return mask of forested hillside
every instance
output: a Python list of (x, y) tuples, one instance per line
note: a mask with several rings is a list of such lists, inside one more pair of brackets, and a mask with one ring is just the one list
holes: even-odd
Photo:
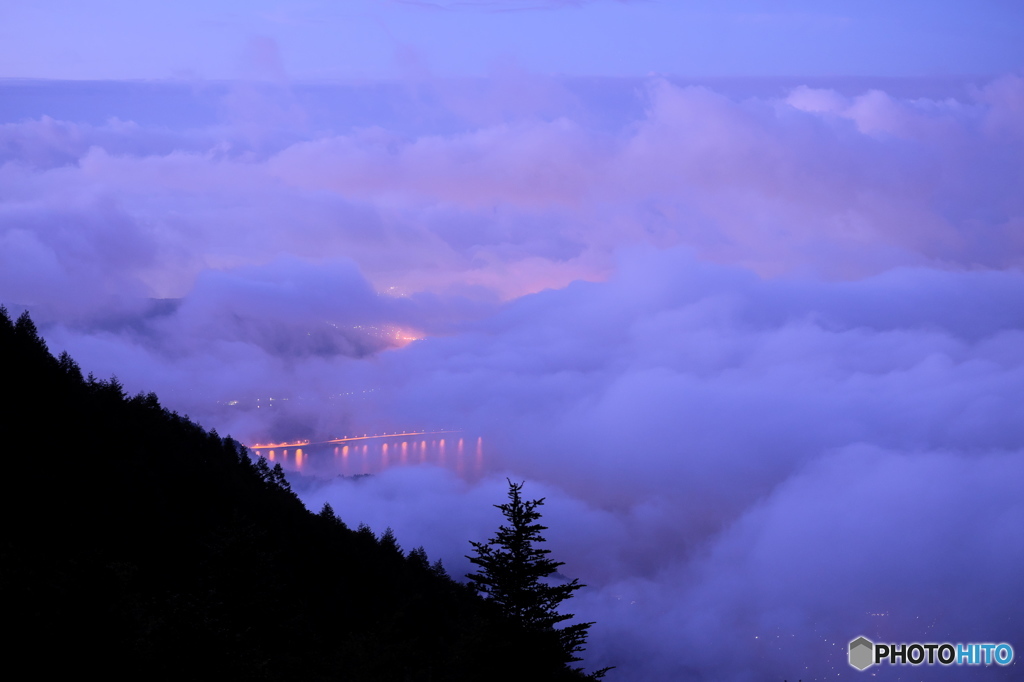
[(4, 456), (3, 531), (0, 584), (7, 664), (20, 661), (47, 678), (92, 672), (106, 679), (171, 680), (567, 680), (583, 678), (569, 670), (555, 640), (520, 630), (502, 618), (492, 606), (430, 564), (421, 550), (403, 554), (392, 536), (377, 538), (367, 529), (352, 530), (327, 507), (318, 515), (305, 510), (280, 471), (249, 455), (240, 445), (161, 407), (155, 394), (127, 396), (116, 380), (85, 379), (70, 356), (52, 357), (26, 313), (13, 322), (5, 310), (0, 317), (3, 404), (0, 410), (0, 439)]

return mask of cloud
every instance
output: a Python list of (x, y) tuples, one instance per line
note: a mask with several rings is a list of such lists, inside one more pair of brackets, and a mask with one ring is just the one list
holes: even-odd
[[(468, 433), (484, 435), (487, 476), (475, 484), (431, 466), (390, 469), (367, 480), (296, 480), (311, 508), (328, 501), (351, 523), (394, 528), (408, 549), (421, 544), (458, 574), (465, 570), (465, 542), (491, 534), (506, 475), (528, 481), (531, 496), (546, 497), (547, 534), (566, 570), (590, 585), (572, 607), (580, 617), (595, 621), (593, 665), (618, 664), (625, 679), (747, 679), (755, 671), (783, 675), (845, 664), (832, 648), (859, 634), (909, 639), (990, 637), (1010, 641), (1019, 627), (996, 596), (1017, 589), (1007, 566), (1015, 566), (1016, 487), (1021, 467), (1024, 320), (1014, 313), (1024, 292), (1024, 278), (1017, 272), (944, 272), (921, 268), (896, 270), (855, 282), (825, 282), (812, 278), (763, 279), (743, 269), (703, 263), (686, 251), (643, 249), (626, 255), (609, 282), (578, 284), (521, 298), (450, 332), (359, 360), (337, 345), (325, 352), (267, 342), (258, 329), (233, 325), (255, 298), (272, 330), (301, 339), (306, 323), (330, 313), (340, 318), (388, 309), (345, 264), (317, 270), (293, 261), (200, 284), (169, 316), (158, 318), (165, 347), (145, 351), (126, 334), (81, 336), (69, 328), (49, 336), (56, 347), (68, 346), (87, 364), (135, 368), (126, 385), (167, 385), (173, 402), (232, 433), (304, 435), (353, 426), (390, 431), (408, 424), (455, 422)], [(291, 396), (292, 402), (270, 419), (254, 410), (212, 409), (197, 397), (243, 390)], [(375, 399), (340, 403), (331, 395), (355, 387), (373, 387)], [(761, 637), (790, 637), (786, 646), (760, 644)], [(111, 346), (90, 347), (100, 337)]]
[[(484, 439), (482, 476), (463, 478), (433, 465), (395, 467), (367, 479), (294, 479), (310, 507), (329, 501), (349, 523), (394, 528), (407, 550), (421, 543), (459, 575), (469, 541), (492, 534), (507, 477), (527, 481), (529, 496), (546, 498), (547, 535), (566, 573), (589, 584), (571, 608), (595, 625), (589, 663), (616, 666), (619, 680), (811, 678), (846, 669), (841, 648), (854, 636), (1018, 640), (1023, 624), (1007, 607), (1021, 591), (1011, 569), (1018, 564), (1024, 359), (1022, 244), (1021, 78), (1008, 75), (961, 99), (905, 99), (876, 88), (854, 95), (802, 86), (779, 98), (729, 98), (715, 91), (653, 79), (640, 93), (637, 119), (614, 126), (595, 103), (516, 73), (516, 92), (541, 93), (521, 107), (464, 99), (434, 129), (392, 123), (315, 129), (288, 85), (260, 85), (251, 115), (206, 127), (152, 127), (112, 120), (102, 126), (40, 118), (0, 126), (0, 301), (33, 310), (53, 350), (69, 350), (89, 372), (118, 375), (129, 391), (155, 390), (169, 406), (248, 442), (447, 425)], [(423, 105), (432, 117), (448, 101), (440, 97)], [(383, 105), (368, 89), (366, 108)]]
[(246, 100), (246, 119), (204, 130), (149, 129), (115, 121), (100, 127), (45, 119), (5, 124), (0, 134), (6, 162), (0, 169), (9, 193), (2, 210), (19, 212), (4, 235), (26, 220), (47, 224), (7, 253), (63, 261), (75, 258), (61, 242), (35, 244), (54, 221), (54, 206), (83, 215), (82, 223), (106, 225), (108, 219), (84, 217), (115, 209), (124, 213), (126, 243), (151, 241), (155, 253), (147, 263), (140, 252), (109, 274), (156, 297), (181, 297), (201, 270), (264, 263), (285, 251), (304, 258), (351, 257), (378, 289), (446, 291), (453, 287), (484, 287), (506, 298), (580, 279), (602, 279), (610, 273), (616, 250), (629, 244), (688, 245), (703, 258), (748, 267), (763, 274), (812, 273), (828, 278), (860, 277), (902, 265), (1014, 268), (1021, 260), (1020, 137), (1014, 113), (1022, 81), (1013, 75), (987, 85), (973, 101), (897, 99), (876, 90), (851, 98), (801, 87), (784, 99), (732, 100), (705, 88), (682, 88), (657, 79), (647, 87), (645, 116), (613, 132), (591, 124), (579, 99), (542, 96), (540, 106), (453, 132), (419, 134), (373, 126), (318, 133), (279, 117), (296, 106), (294, 94), (265, 92), (270, 101)]
[[(691, 564), (672, 566), (655, 579), (622, 581), (586, 596), (588, 607), (605, 616), (595, 625), (605, 660), (629, 661), (627, 679), (700, 679), (745, 680), (755, 676), (819, 678), (847, 671), (846, 644), (861, 634), (877, 641), (1012, 641), (1020, 637), (1020, 624), (1008, 607), (1021, 588), (1011, 569), (1020, 561), (1021, 506), (1014, 491), (1021, 481), (1021, 451), (977, 458), (941, 453), (902, 454), (859, 447), (828, 455), (795, 476), (752, 509)], [(957, 669), (955, 679), (1012, 679), (1012, 671)], [(874, 671), (881, 679), (898, 679), (900, 671), (881, 668)], [(677, 655), (669, 658), (662, 652), (675, 648)]]

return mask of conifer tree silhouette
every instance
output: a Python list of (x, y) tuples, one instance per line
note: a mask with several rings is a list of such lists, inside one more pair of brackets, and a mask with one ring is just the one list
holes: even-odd
[[(509, 481), (509, 503), (494, 506), (502, 511), (508, 523), (499, 527), (497, 534), (486, 542), (471, 542), (476, 555), (466, 557), (479, 568), (478, 572), (467, 574), (471, 587), (494, 601), (508, 617), (530, 630), (550, 633), (556, 636), (566, 663), (581, 661), (575, 654), (584, 650), (588, 631), (592, 623), (579, 623), (561, 628), (555, 626), (576, 614), (558, 613), (558, 606), (583, 586), (578, 579), (560, 583), (545, 581), (564, 563), (548, 559), (549, 550), (538, 546), (546, 540), (540, 533), (548, 528), (537, 522), (542, 515), (536, 509), (544, 503), (544, 499), (524, 500), (521, 495), (523, 484)], [(589, 679), (600, 679), (609, 668), (588, 675)]]

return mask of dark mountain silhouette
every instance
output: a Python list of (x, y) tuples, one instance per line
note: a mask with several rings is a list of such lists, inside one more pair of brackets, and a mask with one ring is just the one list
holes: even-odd
[(3, 449), (3, 535), (0, 541), (0, 611), (7, 626), (2, 638), (6, 664), (50, 680), (90, 672), (107, 679), (160, 680), (378, 680), (383, 681), (578, 680), (549, 639), (522, 629), (467, 587), (452, 580), (419, 549), (405, 554), (390, 531), (378, 538), (367, 528), (351, 529), (327, 507), (318, 514), (309, 513), (291, 490), (281, 470), (249, 455), (242, 446), (161, 407), (154, 394), (126, 396), (117, 380), (85, 379), (70, 356), (52, 357), (27, 313), (15, 322), (0, 308), (0, 443)]

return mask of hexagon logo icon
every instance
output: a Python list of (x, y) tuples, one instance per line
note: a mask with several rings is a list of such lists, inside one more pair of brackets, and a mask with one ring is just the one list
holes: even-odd
[(857, 669), (862, 671), (873, 664), (873, 643), (865, 637), (861, 636), (849, 643), (849, 661), (850, 665)]

